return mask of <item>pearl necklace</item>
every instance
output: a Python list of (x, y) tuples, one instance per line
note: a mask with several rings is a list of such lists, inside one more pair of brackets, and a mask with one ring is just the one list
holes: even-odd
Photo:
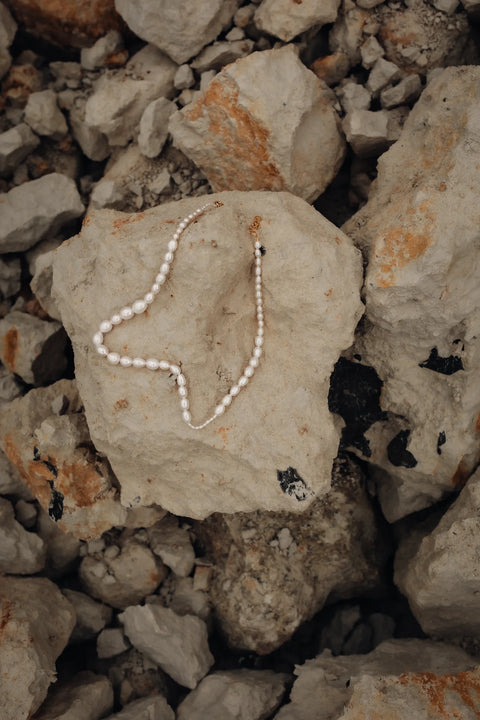
[(255, 270), (255, 295), (257, 328), (252, 354), (241, 376), (215, 408), (213, 415), (199, 425), (192, 424), (189, 406), (187, 380), (180, 366), (163, 359), (132, 357), (110, 351), (104, 342), (105, 336), (117, 326), (144, 312), (152, 303), (167, 279), (180, 238), (187, 228), (210, 207), (220, 207), (224, 204), (218, 201), (202, 206), (186, 217), (180, 222), (167, 246), (163, 262), (152, 286), (142, 299), (135, 300), (132, 305), (123, 307), (108, 319), (102, 321), (92, 339), (97, 353), (113, 365), (118, 365), (124, 368), (145, 368), (152, 371), (167, 371), (175, 377), (183, 420), (193, 430), (201, 430), (224, 413), (227, 407), (231, 405), (233, 400), (248, 383), (259, 364), (264, 338), (264, 325), (262, 279), (262, 250), (257, 231), (261, 220), (257, 216), (248, 229), (254, 240)]

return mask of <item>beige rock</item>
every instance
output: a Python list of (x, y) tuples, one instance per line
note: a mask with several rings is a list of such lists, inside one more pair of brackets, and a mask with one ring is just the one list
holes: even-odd
[(376, 94), (382, 89), (390, 83), (400, 78), (401, 72), (399, 68), (393, 63), (381, 57), (375, 62), (370, 72), (366, 85), (369, 90), (374, 94)]
[(229, 25), (237, 7), (237, 0), (198, 0), (193, 4), (187, 0), (177, 0), (173, 4), (166, 0), (115, 0), (116, 9), (136, 35), (158, 47), (177, 63), (182, 64), (199, 53), (202, 48), (217, 38), (221, 31)]
[(0, 258), (0, 293), (3, 298), (8, 298), (19, 293), (21, 289), (21, 265), (20, 258), (16, 257), (12, 257), (4, 260)]
[(113, 692), (111, 684), (108, 678), (88, 671), (84, 671), (76, 674), (72, 679), (65, 681), (54, 687), (44, 704), (36, 716), (34, 720), (99, 720), (113, 709)]
[(313, 62), (310, 68), (317, 76), (320, 79), (330, 86), (340, 82), (347, 74), (350, 69), (350, 61), (347, 53), (336, 52), (319, 58)]
[(297, 35), (313, 27), (320, 27), (328, 23), (334, 22), (337, 16), (340, 0), (324, 0), (320, 3), (315, 0), (305, 0), (300, 3), (293, 3), (289, 0), (263, 0), (254, 15), (255, 25), (262, 31), (275, 36), (286, 42), (290, 41)]
[(40, 507), (37, 520), (36, 532), (44, 542), (46, 547), (46, 566), (45, 571), (48, 577), (53, 578), (61, 577), (73, 569), (79, 555), (80, 545), (80, 540), (69, 533), (60, 530), (56, 523), (49, 515), (47, 511)]
[(369, 110), (370, 105), (372, 98), (371, 94), (366, 87), (348, 78), (345, 82), (334, 90), (339, 98), (345, 112), (348, 113), (354, 110)]
[(109, 658), (120, 654), (129, 649), (130, 645), (126, 639), (124, 634), (121, 628), (107, 628), (100, 632), (97, 638), (97, 654), (100, 659)]
[(331, 90), (299, 61), (294, 46), (287, 46), (280, 49), (253, 53), (225, 68), (211, 81), (199, 98), (171, 117), (169, 128), (175, 144), (204, 171), (214, 190), (288, 190), (311, 202), (322, 192), (334, 177), (344, 157), (345, 146), (333, 104)]
[(68, 128), (65, 118), (59, 107), (58, 107), (56, 94), (51, 88), (43, 91), (30, 94), (25, 108), (24, 115), (25, 121), (38, 135), (50, 137), (55, 140), (59, 140), (67, 134)]
[(14, 510), (8, 499), (0, 498), (0, 572), (19, 575), (33, 574), (39, 572), (44, 568), (46, 552), (44, 543), (36, 534), (27, 531), (15, 518)]
[(51, 318), (59, 320), (60, 316), (60, 312), (52, 300), (51, 293), (53, 270), (53, 257), (54, 250), (49, 250), (38, 255), (33, 263), (33, 275), (30, 286), (37, 299), (42, 307), (48, 314)]
[(15, 169), (30, 152), (37, 147), (40, 141), (27, 124), (22, 123), (0, 134), (0, 176), (6, 176), (13, 172)]
[(232, 41), (219, 41), (205, 48), (191, 63), (191, 67), (201, 73), (210, 69), (219, 70), (226, 65), (235, 61), (240, 58), (245, 56), (252, 52), (254, 45), (254, 41), (250, 39), (241, 39)]
[(165, 98), (160, 98), (151, 102), (144, 111), (140, 119), (138, 141), (139, 147), (142, 153), (149, 158), (157, 157), (160, 153), (167, 139), (168, 133), (168, 121), (173, 112), (177, 110), (176, 104)]
[(374, 157), (379, 155), (385, 151), (391, 144), (389, 137), (388, 126), (389, 118), (388, 111), (383, 110), (375, 111), (352, 109), (345, 117), (342, 122), (342, 126), (347, 140), (351, 146), (355, 154), (360, 157)]
[(123, 48), (123, 39), (121, 34), (116, 30), (110, 30), (107, 34), (100, 38), (90, 47), (81, 49), (81, 63), (82, 67), (88, 70), (93, 70), (105, 66), (106, 62), (110, 56)]
[(422, 90), (422, 86), (420, 76), (415, 73), (404, 78), (396, 85), (392, 87), (388, 87), (383, 89), (380, 94), (381, 106), (388, 109), (405, 103), (409, 103), (418, 98)]
[(86, 156), (92, 160), (97, 161), (103, 161), (109, 156), (111, 151), (109, 145), (107, 136), (97, 128), (88, 124), (85, 121), (85, 116), (87, 99), (77, 95), (74, 105), (70, 109), (69, 118), (73, 136)]
[(149, 544), (153, 552), (161, 558), (163, 562), (177, 575), (181, 577), (187, 577), (191, 572), (194, 566), (195, 556), (188, 530), (179, 527), (177, 518), (171, 516), (165, 518), (147, 530)]
[(111, 608), (96, 601), (84, 593), (66, 588), (62, 591), (74, 608), (76, 615), (76, 624), (71, 635), (70, 642), (83, 642), (91, 639), (97, 636), (100, 632), (111, 620), (112, 616), (112, 612)]
[(332, 51), (343, 52), (347, 54), (350, 59), (351, 64), (354, 65), (361, 63), (361, 46), (364, 40), (364, 28), (369, 18), (370, 14), (367, 10), (361, 8), (348, 0), (344, 0), (342, 4), (341, 10), (329, 34), (329, 46)]
[[(112, 332), (111, 348), (141, 356), (168, 357), (182, 362), (190, 385), (194, 421), (207, 417), (241, 372), (248, 359), (255, 332), (252, 268), (254, 239), (248, 229), (255, 217), (261, 218), (258, 235), (265, 248), (264, 271), (266, 328), (265, 354), (252, 382), (221, 419), (197, 433), (183, 423), (176, 388), (161, 374), (109, 365), (95, 353), (91, 338), (102, 320), (147, 289), (176, 222), (199, 205), (194, 199), (161, 206), (133, 216), (106, 210), (92, 213), (75, 241), (62, 245), (55, 253), (53, 294), (74, 347), (77, 379), (95, 446), (107, 455), (122, 486), (122, 502), (126, 507), (157, 504), (178, 515), (202, 518), (214, 511), (229, 512), (262, 509), (304, 510), (316, 493), (323, 493), (330, 485), (332, 463), (340, 434), (326, 405), (331, 371), (341, 349), (349, 346), (362, 309), (358, 292), (362, 273), (359, 256), (347, 238), (298, 197), (284, 193), (233, 193), (210, 196), (209, 201), (223, 201), (223, 207), (210, 210), (185, 232), (167, 286), (171, 302), (159, 298), (146, 314)], [(149, 332), (149, 324), (162, 332)]]
[(17, 578), (0, 576), (0, 693), (2, 708), (2, 720), (26, 720), (33, 715), (45, 698), (50, 683), (55, 681), (55, 661), (65, 647), (75, 623), (75, 614), (71, 605), (52, 582), (44, 578)]
[(140, 699), (128, 704), (118, 713), (109, 716), (106, 720), (175, 720), (175, 714), (168, 704), (163, 695), (156, 695)]

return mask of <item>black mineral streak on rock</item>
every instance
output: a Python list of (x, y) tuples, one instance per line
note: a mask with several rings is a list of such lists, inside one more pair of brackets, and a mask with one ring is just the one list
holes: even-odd
[(366, 457), (371, 457), (371, 451), (368, 441), (364, 436), (365, 431), (375, 422), (386, 419), (387, 415), (380, 407), (380, 396), (383, 383), (373, 367), (357, 363), (342, 357), (337, 361), (331, 376), (328, 400), (328, 405), (330, 412), (340, 415), (346, 423), (342, 431), (341, 446), (345, 448), (349, 446), (357, 448)]
[(464, 369), (461, 357), (453, 355), (446, 357), (439, 356), (437, 348), (433, 347), (428, 358), (428, 359), (419, 364), (419, 367), (426, 368), (435, 372), (447, 375), (451, 375), (459, 371)]
[(63, 515), (63, 511), (64, 495), (54, 487), (53, 481), (48, 481), (51, 489), (51, 498), (48, 510), (49, 515), (52, 519), (56, 521), (60, 520)]
[(407, 450), (408, 439), (410, 435), (410, 430), (402, 430), (391, 440), (387, 447), (387, 452), (388, 458), (391, 464), (397, 467), (401, 466), (407, 468), (412, 468), (417, 465), (417, 461), (411, 452)]
[(47, 468), (52, 474), (55, 478), (58, 476), (58, 472), (57, 468), (53, 463), (48, 460), (41, 460), (41, 461)]
[(264, 246), (262, 246), (264, 245), (260, 246), (260, 251), (262, 256), (264, 256), (266, 254), (266, 250)]
[(34, 445), (33, 452), (33, 456), (35, 461), (39, 461), (41, 460), (41, 456), (39, 451), (37, 447), (35, 446)]
[(440, 456), (442, 452), (441, 447), (441, 446), (445, 444), (446, 440), (446, 435), (444, 431), (441, 431), (438, 436), (437, 443), (437, 452)]
[(289, 466), (285, 471), (277, 470), (277, 478), (281, 489), (284, 493), (294, 497), (300, 502), (305, 500), (312, 495), (312, 491), (308, 487), (304, 480), (300, 477), (295, 468)]

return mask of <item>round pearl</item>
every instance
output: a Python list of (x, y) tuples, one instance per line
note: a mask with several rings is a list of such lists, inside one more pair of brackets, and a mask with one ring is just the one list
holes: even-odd
[(256, 298), (261, 300), (262, 298), (262, 292), (260, 290), (256, 290)]
[(226, 406), (225, 407), (229, 406), (232, 402), (232, 396), (229, 394), (228, 394), (224, 396), (222, 400), (222, 405)]
[(109, 333), (112, 329), (112, 322), (109, 320), (105, 320), (100, 323), (99, 329), (101, 333)]
[(137, 368), (141, 368), (145, 367), (145, 360), (142, 358), (137, 357), (133, 359), (132, 363), (133, 367)]
[(249, 366), (245, 368), (244, 373), (244, 375), (249, 378), (251, 378), (252, 377), (254, 373), (254, 369), (253, 367), (249, 365)]
[(154, 299), (154, 295), (151, 291), (144, 296), (144, 299), (145, 303), (149, 305), (149, 304), (153, 303)]
[(187, 222), (184, 220), (179, 224), (178, 229), (180, 231), (184, 230), (186, 228)]
[(194, 219), (195, 215), (193, 212), (192, 214), (190, 214), (188, 215), (188, 219), (190, 220)]
[(181, 398), (180, 403), (181, 408), (184, 410), (188, 410), (189, 408), (189, 400), (186, 398)]
[(257, 258), (261, 258), (261, 253), (260, 249), (255, 249), (255, 257)]
[[(167, 275), (170, 269), (170, 267), (169, 263), (165, 262), (161, 265), (160, 270), (160, 274)], [(158, 275), (157, 277), (157, 282), (158, 280)]]
[(167, 246), (169, 251), (172, 253), (177, 249), (178, 245), (178, 243), (176, 239), (173, 239), (169, 241), (168, 246)]
[(257, 313), (257, 318), (259, 326), (261, 321), (262, 323), (264, 317), (263, 312), (259, 311)]
[(137, 300), (132, 304), (132, 309), (135, 314), (140, 314), (142, 313), (146, 310), (147, 304), (144, 300)]
[(159, 362), (156, 358), (152, 358), (147, 359), (146, 364), (147, 369), (154, 371), (159, 369)]
[(263, 321), (262, 320), (262, 325), (259, 324), (257, 331), (257, 336), (261, 337), (262, 336), (264, 335)]
[(120, 357), (119, 353), (115, 352), (109, 352), (107, 355), (107, 361), (113, 365), (117, 365), (120, 361)]
[(180, 367), (179, 367), (175, 365), (170, 365), (170, 369), (172, 373), (176, 375), (180, 375), (181, 371)]
[(186, 397), (187, 395), (187, 390), (185, 386), (179, 386), (178, 389), (178, 393), (180, 397)]
[(182, 414), (183, 420), (187, 423), (189, 423), (191, 420), (191, 415), (189, 411), (188, 410), (184, 410)]
[(180, 236), (180, 234), (177, 230), (173, 235), (173, 239), (174, 241), (178, 241), (178, 240)]
[(173, 260), (174, 257), (172, 252), (168, 251), (165, 255), (164, 257), (165, 263), (166, 263), (170, 264)]
[(256, 277), (257, 276), (261, 276), (262, 272), (261, 267), (259, 266), (257, 266), (255, 270)]
[(107, 356), (108, 352), (108, 351), (107, 347), (103, 345), (100, 345), (96, 347), (96, 349), (98, 354), (104, 357)]
[(260, 347), (255, 347), (253, 351), (253, 356), (257, 358), (260, 358), (262, 354), (262, 348)]
[(156, 277), (154, 282), (160, 286), (164, 283), (166, 278), (165, 275), (161, 271)]
[(127, 320), (132, 318), (134, 314), (132, 308), (128, 306), (126, 306), (120, 310), (120, 315), (123, 320)]
[(115, 314), (111, 317), (110, 321), (112, 324), (113, 325), (119, 325), (122, 321), (122, 319), (120, 315), (119, 314)]
[(258, 335), (255, 339), (255, 344), (257, 347), (261, 347), (262, 346), (264, 341), (263, 337), (259, 336)]
[(181, 386), (185, 386), (186, 384), (186, 380), (185, 376), (181, 373), (177, 376), (176, 380), (178, 385)]
[(258, 367), (259, 363), (259, 359), (256, 357), (251, 357), (249, 361), (249, 365), (254, 368)]
[(239, 387), (245, 387), (248, 383), (248, 378), (244, 375), (243, 375), (239, 378), (238, 383)]
[(167, 361), (163, 360), (161, 360), (159, 364), (159, 369), (164, 370), (169, 370), (170, 366), (170, 365)]
[(152, 286), (151, 291), (154, 295), (158, 294), (160, 290), (160, 284), (159, 284), (155, 282)]
[(233, 385), (230, 389), (229, 394), (233, 397), (237, 396), (239, 394), (241, 387), (240, 389), (239, 385)]
[(264, 323), (263, 319), (258, 319), (258, 327), (259, 329), (264, 327)]
[(122, 356), (120, 359), (120, 365), (123, 367), (131, 367), (133, 362), (131, 357), (127, 356)]
[(102, 332), (99, 332), (95, 333), (92, 339), (95, 346), (96, 345), (97, 346), (102, 345), (103, 341), (103, 334)]
[(222, 403), (215, 408), (214, 415), (217, 416), (218, 416), (224, 413), (225, 409), (225, 407)]

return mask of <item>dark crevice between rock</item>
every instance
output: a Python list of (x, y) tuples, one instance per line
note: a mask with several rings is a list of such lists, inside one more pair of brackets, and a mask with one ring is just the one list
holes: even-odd
[(301, 478), (296, 469), (292, 467), (288, 467), (285, 471), (277, 470), (277, 477), (281, 490), (286, 494), (294, 497), (300, 502), (305, 500), (312, 495), (312, 491), (308, 487), (305, 481)]
[(410, 430), (402, 430), (391, 440), (387, 447), (387, 452), (388, 458), (391, 464), (397, 467), (413, 468), (417, 465), (417, 461), (413, 454), (409, 451), (407, 449), (408, 440), (410, 435)]
[(51, 498), (48, 509), (48, 513), (51, 518), (56, 521), (60, 520), (63, 515), (64, 495), (54, 487), (53, 481), (48, 480), (51, 490)]
[(440, 356), (436, 347), (433, 347), (428, 358), (428, 359), (419, 364), (419, 367), (428, 369), (441, 374), (450, 375), (464, 369), (463, 366), (462, 358), (456, 355), (452, 355), (445, 357)]
[(445, 444), (446, 440), (446, 435), (444, 431), (441, 431), (438, 436), (437, 443), (437, 452), (440, 456), (442, 453), (441, 446)]

